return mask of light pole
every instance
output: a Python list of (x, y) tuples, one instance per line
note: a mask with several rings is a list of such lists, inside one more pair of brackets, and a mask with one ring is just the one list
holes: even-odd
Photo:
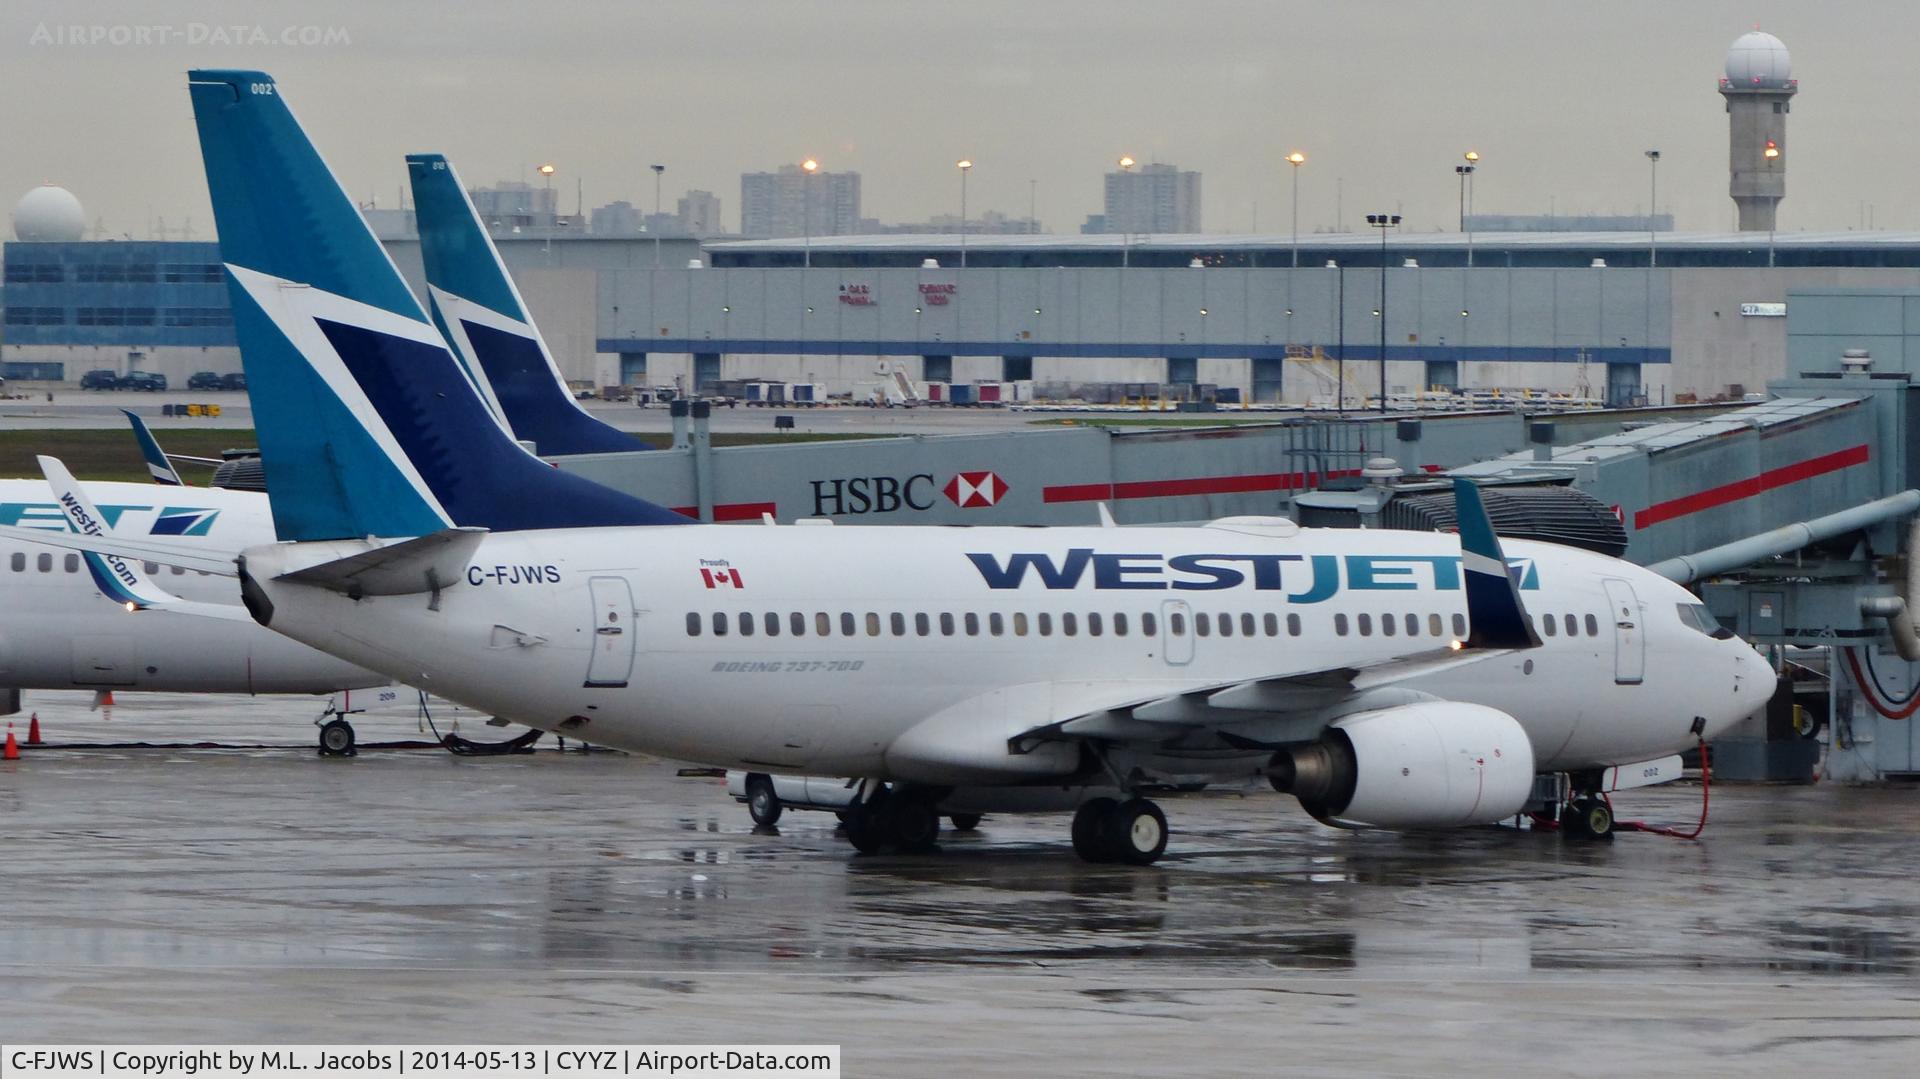
[[(1131, 210), (1132, 194), (1129, 182), (1123, 178), (1120, 187), (1120, 198), (1115, 202), (1122, 210), (1123, 219), (1127, 217)], [(1123, 228), (1123, 269), (1130, 265), (1130, 243), (1131, 233), (1129, 228)], [(1130, 176), (1130, 171), (1135, 162), (1130, 156), (1122, 155), (1117, 162), (1124, 176)]]
[(538, 172), (543, 176), (545, 184), (546, 202), (550, 218), (546, 225), (545, 253), (550, 259), (551, 249), (551, 240), (557, 216), (553, 208), (554, 204), (552, 193), (552, 178), (556, 171), (556, 167), (551, 162), (538, 167)]
[(1400, 214), (1367, 214), (1366, 219), (1369, 225), (1380, 230), (1381, 237), (1379, 291), (1379, 314), (1380, 327), (1379, 338), (1380, 350), (1378, 363), (1379, 377), (1379, 398), (1381, 413), (1385, 415), (1387, 408), (1387, 366), (1386, 362), (1387, 330), (1386, 278), (1387, 262), (1387, 240), (1388, 230), (1399, 225), (1402, 219)]
[(1661, 152), (1657, 149), (1644, 150), (1644, 156), (1649, 160), (1650, 170), (1649, 233), (1649, 267), (1657, 266), (1657, 166), (1661, 158)]
[(1344, 417), (1345, 308), (1344, 303), (1344, 267), (1330, 260), (1327, 266), (1336, 268), (1338, 277), (1336, 309), (1337, 313), (1337, 363), (1336, 372), (1337, 390), (1336, 394), (1338, 415)]
[[(1765, 145), (1763, 156), (1770, 173), (1780, 155), (1780, 151), (1775, 140), (1767, 139)], [(1773, 216), (1769, 214), (1768, 267), (1773, 267), (1775, 263), (1775, 221)]]
[(960, 267), (965, 268), (967, 264), (966, 242), (967, 238), (967, 199), (966, 192), (968, 175), (974, 163), (969, 159), (963, 159), (957, 162), (957, 167), (960, 171), (961, 186), (960, 209)]
[[(650, 167), (655, 176), (655, 224), (658, 224), (661, 212), (661, 186), (663, 173), (667, 167), (663, 164), (654, 164)], [(660, 266), (660, 234), (655, 230), (654, 241), (654, 267), (656, 271)]]
[(1472, 179), (1480, 157), (1477, 152), (1470, 150), (1463, 155), (1467, 163), (1454, 167), (1460, 183), (1460, 230), (1466, 234), (1467, 246), (1467, 268), (1473, 267), (1473, 232), (1466, 224), (1471, 210), (1470, 195)]
[(803, 268), (810, 268), (810, 243), (811, 229), (810, 206), (810, 183), (812, 175), (818, 170), (819, 164), (816, 159), (808, 158), (801, 163), (803, 174), (803, 187), (802, 210), (804, 242), (803, 253)]
[(1299, 168), (1308, 160), (1302, 152), (1294, 151), (1287, 156), (1286, 160), (1291, 167), (1292, 179), (1292, 219), (1291, 242), (1291, 265), (1296, 271), (1299, 265), (1298, 258), (1298, 184)]

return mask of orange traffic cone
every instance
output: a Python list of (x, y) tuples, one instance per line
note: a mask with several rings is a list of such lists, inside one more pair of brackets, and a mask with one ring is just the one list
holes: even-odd
[(100, 707), (114, 707), (114, 698), (111, 690), (106, 690), (101, 693)]
[(20, 759), (20, 752), (16, 740), (12, 722), (8, 726), (5, 743), (4, 754), (0, 758), (9, 761), (16, 761)]
[(42, 740), (37, 712), (33, 712), (30, 717), (30, 725), (26, 742), (28, 746), (42, 745)]

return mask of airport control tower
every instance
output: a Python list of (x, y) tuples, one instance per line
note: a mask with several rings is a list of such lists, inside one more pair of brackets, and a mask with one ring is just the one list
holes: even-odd
[(1776, 225), (1777, 204), (1785, 195), (1786, 152), (1785, 127), (1792, 97), (1797, 93), (1797, 80), (1791, 78), (1790, 58), (1785, 45), (1773, 35), (1757, 30), (1739, 36), (1729, 49), (1719, 91), (1725, 100), (1730, 126), (1730, 194), (1738, 208), (1738, 228), (1743, 231), (1772, 231)]

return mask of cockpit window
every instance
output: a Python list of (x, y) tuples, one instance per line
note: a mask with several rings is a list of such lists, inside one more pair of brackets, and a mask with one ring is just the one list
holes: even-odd
[(1725, 640), (1735, 636), (1732, 632), (1719, 624), (1706, 605), (1697, 603), (1682, 603), (1677, 605), (1679, 616), (1682, 623), (1716, 639)]

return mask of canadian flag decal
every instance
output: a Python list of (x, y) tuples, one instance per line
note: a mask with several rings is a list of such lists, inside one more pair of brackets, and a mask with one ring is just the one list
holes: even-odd
[(957, 473), (943, 489), (943, 493), (960, 508), (990, 507), (997, 504), (1010, 488), (997, 474), (990, 471)]
[(744, 588), (744, 583), (741, 572), (737, 569), (719, 569), (701, 568), (700, 572), (707, 589), (714, 589), (723, 587)]

